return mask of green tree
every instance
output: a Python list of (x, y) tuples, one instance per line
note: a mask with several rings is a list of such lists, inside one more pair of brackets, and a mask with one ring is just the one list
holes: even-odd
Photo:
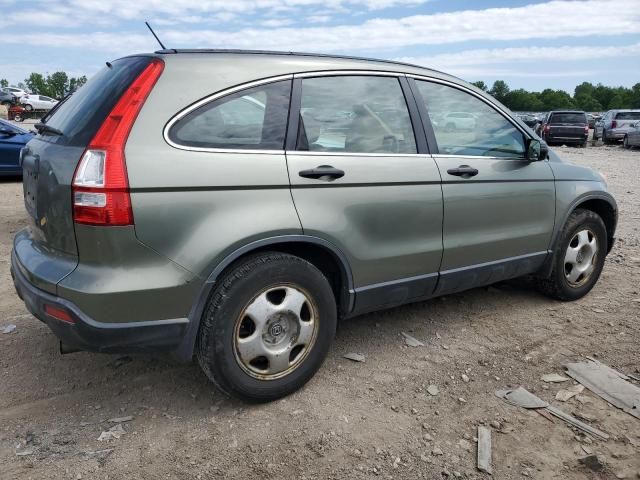
[(25, 81), (28, 90), (33, 93), (44, 95), (48, 95), (48, 86), (46, 80), (42, 74), (33, 72)]
[(481, 90), (486, 92), (488, 89), (488, 87), (484, 81), (478, 81), (474, 82), (471, 82), (472, 84)]
[(616, 94), (616, 95), (612, 97), (608, 104), (608, 108), (610, 109), (614, 109), (625, 108), (625, 103), (623, 98), (620, 94)]
[(586, 96), (593, 97), (595, 88), (590, 82), (584, 82), (574, 88), (574, 98), (576, 98), (580, 96)]
[(603, 110), (602, 105), (592, 96), (588, 94), (581, 93), (581, 94), (574, 96), (574, 102), (577, 108), (589, 112), (598, 112)]
[(87, 79), (86, 76), (74, 77), (69, 78), (66, 72), (59, 71), (45, 77), (44, 75), (34, 72), (25, 81), (28, 90), (34, 93), (60, 99), (76, 90), (86, 83)]
[(5, 79), (0, 79), (0, 88), (8, 87), (9, 86), (9, 82)]
[(496, 80), (491, 88), (488, 93), (490, 94), (500, 102), (503, 102), (510, 90), (508, 86), (505, 81), (501, 80)]
[(570, 109), (575, 108), (575, 106), (571, 97), (567, 92), (561, 90), (545, 89), (540, 94), (540, 99), (544, 106), (544, 110)]
[(47, 89), (48, 93), (45, 95), (55, 98), (63, 98), (66, 94), (68, 87), (69, 79), (66, 73), (61, 71), (58, 71), (47, 77), (46, 81), (47, 85)]

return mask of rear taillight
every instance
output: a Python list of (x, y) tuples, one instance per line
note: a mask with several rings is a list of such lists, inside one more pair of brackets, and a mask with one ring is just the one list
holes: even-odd
[(584, 133), (587, 134), (589, 133), (589, 127), (590, 126), (586, 125), (584, 127)]
[(86, 149), (75, 171), (73, 183), (73, 214), (75, 223), (94, 225), (133, 225), (133, 217), (124, 150), (129, 133), (145, 101), (163, 70), (164, 64), (160, 59), (153, 59), (124, 93), (106, 118)]
[(613, 129), (615, 129), (617, 126), (617, 122), (616, 120), (612, 120), (611, 127)]
[(546, 133), (548, 133), (550, 130), (550, 126), (548, 123), (546, 126), (545, 124), (544, 131)]

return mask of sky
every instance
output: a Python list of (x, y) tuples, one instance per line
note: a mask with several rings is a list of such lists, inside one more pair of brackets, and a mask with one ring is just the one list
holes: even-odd
[(50, 73), (62, 70), (73, 76), (93, 74), (108, 61), (128, 54), (153, 51), (160, 48), (143, 23), (149, 21), (167, 48), (240, 48), (331, 53), (400, 60), (441, 70), (469, 81), (483, 80), (490, 85), (495, 79), (503, 79), (513, 88), (536, 90), (557, 88), (569, 91), (583, 81), (628, 87), (640, 81), (640, 0), (274, 0), (0, 0), (0, 76), (14, 84), (25, 79), (31, 72)]

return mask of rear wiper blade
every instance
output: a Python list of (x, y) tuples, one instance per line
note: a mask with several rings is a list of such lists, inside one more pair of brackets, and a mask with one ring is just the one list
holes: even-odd
[(34, 126), (38, 132), (38, 133), (42, 134), (46, 133), (60, 136), (64, 136), (63, 132), (60, 130), (54, 127), (48, 125), (44, 123), (38, 123), (34, 125)]

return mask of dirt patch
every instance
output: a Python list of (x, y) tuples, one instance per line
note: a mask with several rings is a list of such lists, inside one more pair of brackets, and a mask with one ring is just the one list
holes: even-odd
[[(547, 384), (541, 381), (542, 374), (562, 373), (561, 363), (591, 354), (620, 372), (637, 374), (640, 367), (640, 195), (640, 151), (625, 151), (619, 147), (561, 148), (557, 150), (565, 158), (604, 172), (621, 209), (617, 243), (607, 261), (601, 280), (589, 296), (574, 303), (557, 303), (535, 293), (525, 281), (511, 282), (356, 318), (342, 324), (327, 362), (305, 389), (283, 400), (266, 405), (250, 406), (225, 398), (214, 389), (195, 365), (181, 365), (163, 356), (113, 356), (84, 353), (60, 356), (54, 336), (27, 312), (13, 291), (9, 271), (11, 239), (26, 221), (19, 182), (0, 181), (0, 326), (16, 324), (16, 332), (0, 335), (0, 479), (31, 478), (256, 479), (283, 478), (318, 479), (371, 478), (489, 478), (476, 470), (474, 437), (479, 423), (493, 428), (493, 478), (565, 479), (635, 477), (640, 471), (640, 421), (606, 403), (586, 390), (564, 403), (554, 400), (557, 391), (573, 383)], [(496, 389), (518, 385), (572, 414), (580, 416), (612, 436), (607, 443), (584, 435), (560, 422), (508, 405), (493, 395)], [(109, 418), (134, 416), (121, 425), (126, 432), (117, 439), (99, 442), (98, 436), (115, 425)], [(577, 459), (592, 453), (605, 462), (604, 469), (596, 473)], [(350, 362), (341, 355), (353, 351), (366, 355), (365, 363)], [(427, 344), (423, 347), (407, 347), (402, 331)], [(427, 392), (429, 385), (438, 385), (436, 396)]]

